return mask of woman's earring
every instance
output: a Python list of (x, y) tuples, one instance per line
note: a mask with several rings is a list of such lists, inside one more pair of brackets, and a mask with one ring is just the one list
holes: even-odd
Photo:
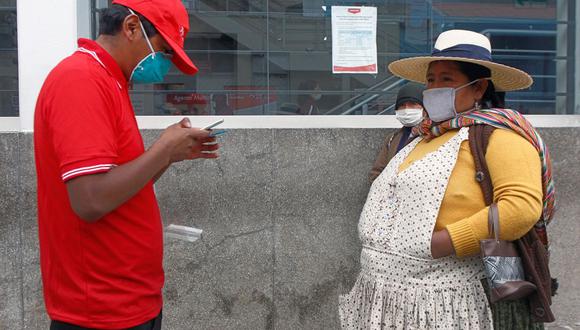
[(476, 110), (481, 110), (481, 104), (477, 101), (475, 101), (474, 108)]

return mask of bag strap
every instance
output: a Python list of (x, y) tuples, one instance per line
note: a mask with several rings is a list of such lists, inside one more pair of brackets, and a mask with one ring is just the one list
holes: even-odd
[(499, 215), (497, 206), (494, 202), (489, 206), (488, 219), (488, 229), (489, 237), (491, 238), (495, 238), (496, 241), (499, 241), (500, 230), (499, 223)]
[[(555, 319), (550, 307), (551, 303), (551, 296), (555, 295), (558, 285), (557, 280), (551, 278), (547, 253), (544, 248), (546, 243), (539, 239), (536, 228), (531, 230), (522, 238), (516, 241), (524, 259), (524, 266), (528, 275), (532, 277), (532, 282), (536, 285), (538, 289), (537, 293), (528, 298), (530, 306), (530, 312), (535, 320), (541, 322), (553, 322)], [(495, 128), (488, 125), (474, 125), (469, 128), (469, 144), (474, 160), (476, 172), (475, 178), (480, 184), (486, 203), (489, 207), (488, 217), (489, 237), (499, 239), (499, 216), (497, 206), (493, 201), (493, 186), (485, 159), (485, 154), (489, 141), (489, 139)], [(542, 242), (543, 244), (535, 245), (536, 249), (528, 249), (527, 247), (534, 246), (533, 242)], [(539, 273), (537, 268), (542, 269)], [(545, 235), (545, 227), (543, 227), (544, 233)]]
[(489, 206), (488, 217), (488, 230), (489, 238), (494, 238), (499, 241), (499, 214), (497, 206), (494, 202), (493, 197), (493, 188), (488, 167), (485, 159), (485, 155), (489, 141), (491, 135), (495, 129), (493, 126), (487, 125), (474, 125), (469, 128), (469, 143), (472, 155), (474, 159), (475, 169), (476, 170), (475, 179), (480, 184), (484, 197), (485, 203)]
[(472, 155), (474, 159), (476, 173), (475, 178), (479, 183), (481, 187), (486, 205), (491, 205), (493, 202), (493, 187), (485, 158), (485, 155), (489, 141), (491, 135), (495, 129), (495, 127), (488, 125), (474, 125), (469, 128), (469, 143)]

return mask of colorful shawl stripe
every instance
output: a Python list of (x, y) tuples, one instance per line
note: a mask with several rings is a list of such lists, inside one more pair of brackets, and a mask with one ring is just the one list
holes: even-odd
[(413, 129), (412, 136), (421, 136), (427, 140), (434, 138), (443, 134), (449, 130), (481, 124), (485, 124), (504, 129), (510, 129), (526, 139), (535, 147), (539, 154), (542, 167), (543, 205), (542, 220), (548, 223), (552, 220), (555, 206), (555, 192), (554, 183), (552, 175), (552, 164), (548, 148), (541, 137), (530, 123), (525, 117), (515, 110), (494, 108), (495, 109), (485, 109), (472, 111), (464, 114), (460, 114), (454, 118), (436, 125), (429, 119), (425, 120), (418, 126)]

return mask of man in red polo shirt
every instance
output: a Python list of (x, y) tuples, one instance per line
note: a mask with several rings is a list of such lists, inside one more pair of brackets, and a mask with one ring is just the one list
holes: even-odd
[(188, 14), (179, 0), (117, 0), (101, 15), (99, 36), (96, 41), (80, 39), (78, 50), (56, 66), (48, 76), (39, 95), (35, 115), (34, 137), (38, 187), (38, 208), (41, 267), (46, 308), (51, 320), (51, 329), (159, 329), (161, 325), (162, 291), (164, 276), (162, 265), (163, 248), (162, 221), (152, 185), (173, 162), (198, 158), (215, 158), (218, 147), (208, 131), (191, 128), (187, 118), (167, 128), (149, 150), (145, 151), (128, 94), (129, 83), (153, 83), (162, 81), (172, 62), (185, 74), (194, 74), (198, 71), (183, 50), (184, 37), (189, 28)]

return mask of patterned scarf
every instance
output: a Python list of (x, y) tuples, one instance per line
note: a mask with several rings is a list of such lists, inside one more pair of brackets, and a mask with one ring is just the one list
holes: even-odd
[(518, 112), (514, 110), (493, 108), (495, 109), (490, 109), (478, 110), (458, 115), (454, 118), (436, 125), (429, 119), (424, 120), (421, 124), (413, 128), (412, 137), (421, 136), (427, 141), (443, 134), (449, 130), (481, 124), (485, 124), (504, 129), (511, 129), (527, 140), (535, 147), (539, 154), (542, 167), (543, 205), (542, 220), (548, 223), (552, 220), (555, 206), (555, 192), (554, 183), (552, 175), (552, 164), (549, 151), (543, 140), (528, 120)]

